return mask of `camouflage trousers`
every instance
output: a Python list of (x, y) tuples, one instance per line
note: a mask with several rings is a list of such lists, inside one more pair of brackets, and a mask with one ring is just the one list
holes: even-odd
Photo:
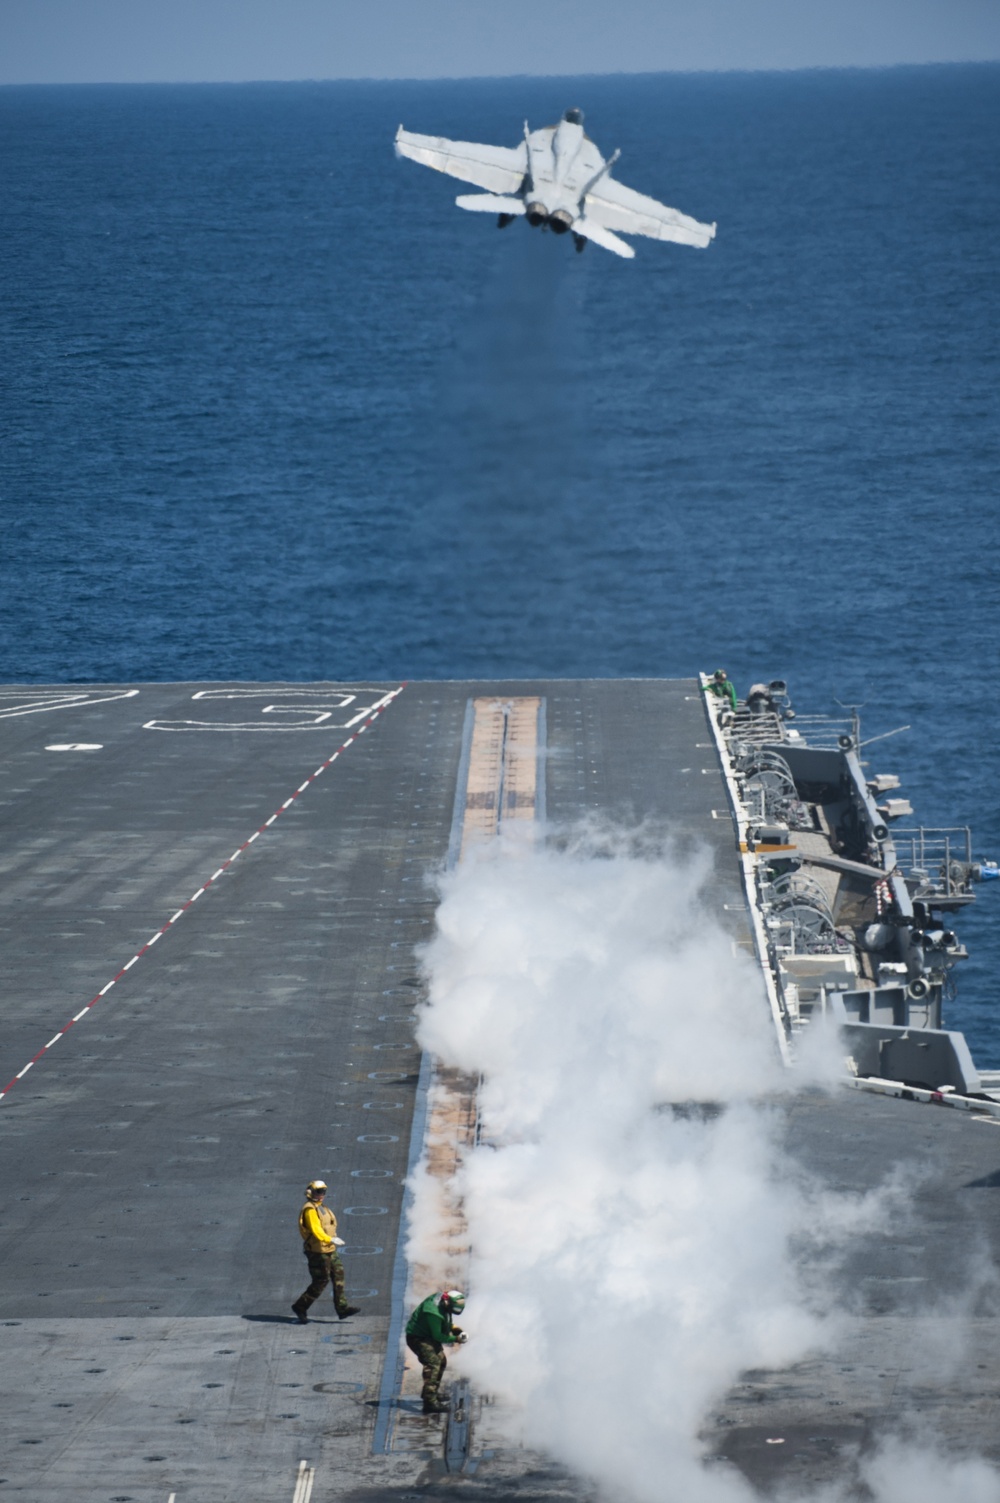
[(415, 1353), (422, 1365), (423, 1384), (421, 1397), (424, 1405), (434, 1404), (439, 1401), (439, 1387), (448, 1362), (442, 1347), (437, 1343), (406, 1335), (407, 1346)]
[(332, 1283), (333, 1299), (338, 1315), (347, 1307), (345, 1292), (345, 1273), (340, 1257), (336, 1252), (330, 1253), (305, 1250), (311, 1282), (308, 1287), (295, 1303), (305, 1312), (323, 1292), (328, 1283)]

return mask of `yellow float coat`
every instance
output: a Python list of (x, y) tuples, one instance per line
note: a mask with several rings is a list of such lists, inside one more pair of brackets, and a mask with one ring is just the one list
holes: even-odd
[(333, 1212), (326, 1207), (307, 1200), (300, 1213), (299, 1228), (307, 1251), (330, 1252), (335, 1250), (334, 1238), (337, 1231), (337, 1221)]

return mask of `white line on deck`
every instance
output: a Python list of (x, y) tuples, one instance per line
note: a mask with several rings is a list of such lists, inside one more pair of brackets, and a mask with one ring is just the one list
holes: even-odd
[[(87, 691), (70, 691), (60, 692), (43, 691), (33, 694), (29, 691), (6, 690), (0, 691), (0, 718), (7, 718), (62, 709), (77, 708), (135, 697), (141, 692), (137, 689), (95, 695)], [(3, 702), (7, 700), (15, 701), (8, 709)]]

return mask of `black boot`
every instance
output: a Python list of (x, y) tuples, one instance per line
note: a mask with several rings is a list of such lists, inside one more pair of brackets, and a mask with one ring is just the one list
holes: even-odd
[(292, 1311), (296, 1316), (299, 1323), (304, 1324), (308, 1323), (307, 1307), (303, 1306), (300, 1301), (296, 1301), (291, 1307)]
[(360, 1307), (348, 1305), (337, 1309), (337, 1313), (340, 1320), (344, 1320), (353, 1315), (360, 1313)]

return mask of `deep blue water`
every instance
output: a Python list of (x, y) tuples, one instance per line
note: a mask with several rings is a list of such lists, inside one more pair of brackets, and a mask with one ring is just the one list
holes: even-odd
[[(896, 770), (926, 823), (973, 823), (979, 851), (1000, 856), (996, 662), (1000, 342), (1000, 64), (872, 71), (455, 82), (0, 90), (3, 678), (14, 681), (686, 674), (724, 664), (741, 688), (758, 676), (788, 677), (800, 710), (864, 700), (866, 732), (914, 726), (881, 749), (872, 770)], [(552, 122), (568, 104), (580, 104), (604, 153), (621, 146), (620, 178), (720, 227), (707, 252), (640, 241), (633, 263), (453, 209), (454, 183), (391, 155), (394, 127), (516, 143), (523, 122)], [(1000, 1066), (1000, 892), (983, 888), (978, 909), (958, 926), (972, 949), (949, 1020), (966, 1029), (978, 1061)]]

